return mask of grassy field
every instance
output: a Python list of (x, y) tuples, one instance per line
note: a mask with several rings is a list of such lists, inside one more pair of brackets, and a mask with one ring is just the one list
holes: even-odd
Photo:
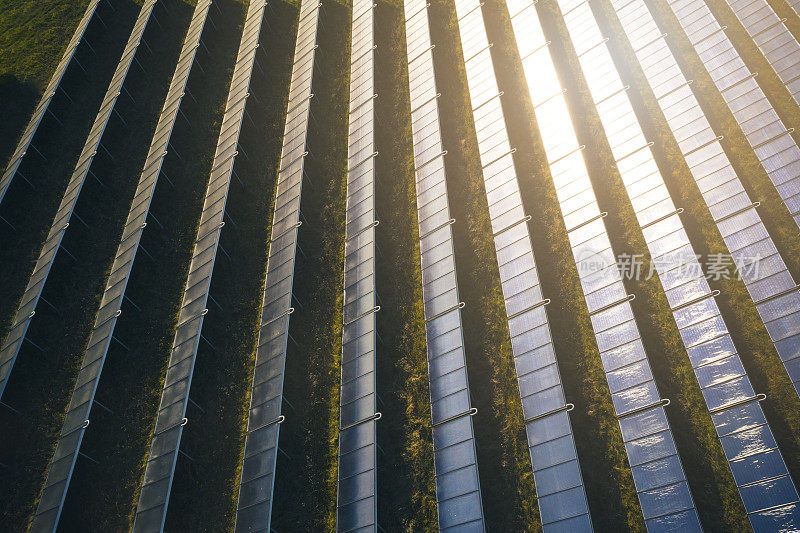
[(35, 106), (48, 83), (88, 5), (89, 0), (60, 1), (56, 0), (0, 0), (0, 100), (4, 104), (0, 109), (0, 162), (4, 167)]
[[(98, 463), (79, 458), (59, 527), (129, 530), (135, 508), (248, 0), (215, 0), (141, 244), (154, 259), (139, 253), (96, 398), (112, 412), (95, 405), (81, 450)], [(233, 528), (273, 208), (300, 0), (273, 1), (266, 12), (167, 518), (166, 529), (216, 532)], [(96, 311), (195, 1), (166, 0), (145, 36), (156, 56), (143, 47), (137, 56), (146, 70), (146, 78), (135, 62), (119, 104), (125, 123), (113, 116), (76, 211), (87, 224), (71, 224), (27, 336), (45, 350), (25, 344), (3, 399), (23, 414), (0, 408), (0, 530), (24, 530), (33, 513)], [(349, 0), (326, 1), (321, 11), (272, 523), (276, 531), (333, 531), (336, 517), (351, 11)], [(438, 528), (402, 0), (380, 0), (376, 8), (378, 521), (385, 531), (435, 531)], [(453, 1), (436, 0), (430, 10), (472, 404), (487, 528), (492, 531), (539, 531), (541, 527)], [(483, 11), (594, 525), (597, 530), (645, 531), (643, 518), (503, 0), (486, 0)], [(0, 209), (15, 230), (0, 221), (0, 339), (4, 335), (142, 1), (102, 2), (98, 10), (109, 29), (97, 22), (86, 33), (96, 53), (81, 47), (78, 57), (87, 72), (72, 66), (63, 82), (71, 98), (57, 97), (51, 107), (63, 123), (47, 118), (35, 143), (47, 159), (29, 154), (21, 169), (35, 190), (18, 177)], [(748, 531), (750, 526), (658, 278), (625, 281), (702, 521), (709, 529)], [(89, 0), (0, 0), (0, 158), (5, 163)], [(538, 3), (615, 253), (649, 254), (554, 0)], [(793, 275), (800, 276), (800, 244), (796, 227), (666, 3), (647, 0)], [(592, 3), (697, 254), (726, 253), (726, 248), (607, 0)], [(768, 395), (762, 405), (795, 482), (800, 481), (800, 403), (743, 284), (738, 280), (711, 281), (718, 302), (756, 391)], [(724, 0), (708, 0), (786, 124), (797, 124), (800, 112)], [(770, 2), (799, 31), (800, 20), (781, 0)]]
[[(89, 177), (75, 210), (87, 224), (73, 223), (62, 244), (78, 261), (74, 261), (65, 253), (58, 254), (42, 296), (55, 306), (51, 309), (43, 301), (27, 335), (43, 348), (43, 354), (32, 346), (24, 346), (3, 399), (22, 411), (22, 416), (11, 423), (15, 430), (4, 435), (9, 470), (2, 497), (5, 518), (14, 530), (25, 523), (33, 510), (62, 421), (73, 383), (94, 318), (105, 281), (138, 178), (174, 67), (191, 10), (187, 4), (175, 0), (168, 4), (172, 9), (172, 15), (161, 27), (149, 28), (145, 35), (150, 45), (162, 52), (157, 56), (142, 52), (138, 59), (149, 74), (146, 79), (139, 70), (132, 70), (126, 87), (137, 103), (119, 102), (124, 119), (112, 118), (102, 142), (112, 155), (98, 154), (92, 167), (93, 173), (103, 178), (103, 185)], [(140, 126), (129, 129), (124, 122)]]
[(426, 345), (424, 323), (413, 154), (411, 136), (410, 106), (403, 6), (399, 0), (387, 0), (378, 3), (375, 13), (376, 51), (376, 147), (379, 154), (376, 160), (376, 209), (381, 223), (377, 232), (377, 243), (382, 254), (377, 257), (377, 277), (382, 309), (377, 315), (378, 331), (382, 340), (378, 347), (378, 388), (382, 401), (379, 408), (384, 416), (378, 424), (378, 441), (383, 450), (378, 459), (378, 514), (380, 523), (385, 531), (435, 531), (437, 527)]

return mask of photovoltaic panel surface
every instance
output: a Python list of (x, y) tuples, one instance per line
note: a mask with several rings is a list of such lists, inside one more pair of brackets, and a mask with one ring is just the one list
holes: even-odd
[(266, 5), (265, 0), (253, 0), (248, 8), (220, 132), (199, 224), (165, 379), (134, 520), (133, 531), (161, 531), (164, 527), (171, 487), (178, 455), (183, 426), (188, 422), (185, 416), (203, 320), (207, 312), (206, 305), (220, 237), (239, 135), (242, 123)]
[(121, 313), (122, 302), (149, 211), (151, 202), (187, 82), (212, 0), (200, 0), (195, 8), (182, 49), (133, 200), (95, 321), (52, 459), (36, 513), (30, 531), (54, 531), (57, 526), (90, 414), (98, 384), (117, 320)]
[[(676, 208), (670, 197), (608, 49), (588, 4), (569, 0), (561, 0), (567, 25), (589, 88), (605, 130), (611, 149), (652, 257), (652, 262), (657, 272), (716, 430), (755, 531), (773, 531), (780, 525), (791, 528), (797, 509), (797, 497), (784, 462), (748, 377), (715, 300), (716, 293), (711, 291), (679, 216), (681, 211)], [(767, 510), (771, 504), (778, 507)]]
[(749, 198), (712, 128), (647, 8), (641, 1), (625, 3), (614, 1), (618, 16), (674, 136), (735, 264), (796, 389), (800, 394), (800, 297), (797, 286), (759, 216), (755, 204)]
[(604, 223), (605, 214), (600, 211), (571, 119), (564, 94), (533, 2), (526, 0), (508, 0), (508, 6), (538, 126), (581, 282), (632, 472), (642, 512), (649, 531), (661, 531), (675, 528), (685, 531), (701, 531), (701, 526), (664, 409), (666, 403), (659, 395), (630, 302)]
[(800, 103), (800, 45), (784, 24), (785, 20), (780, 18), (766, 0), (726, 0), (747, 31), (778, 76), (792, 95), (796, 102)]
[(59, 89), (64, 75), (81, 43), (87, 28), (93, 19), (101, 0), (91, 0), (57, 67), (23, 133), (0, 181), (0, 202), (1, 204), (7, 191), (20, 166), (47, 111), (50, 103)]
[(544, 531), (592, 531), (592, 526), (568, 412), (573, 407), (566, 403), (543, 297), (527, 223), (530, 217), (525, 215), (501, 105), (501, 97), (494, 74), (480, 3), (476, 0), (456, 2), (457, 14), (481, 161), (495, 248), (521, 398), (541, 520)]
[(157, 0), (147, 0), (143, 4), (130, 36), (93, 124), (43, 245), (9, 331), (0, 348), (0, 399), (7, 384), (8, 378), (25, 338), (30, 323), (33, 318), (46, 281), (66, 231), (69, 225), (82, 188), (89, 173), (93, 161), (101, 145), (102, 138), (118, 99)]
[(283, 420), (282, 410), (284, 375), (291, 303), (300, 214), (301, 191), (303, 178), (312, 91), (312, 83), (317, 45), (316, 44), (321, 4), (318, 0), (303, 0), (300, 9), (281, 156), (278, 173), (264, 294), (263, 298), (243, 460), (239, 485), (235, 531), (270, 531), (271, 516), (280, 424)]
[(375, 208), (374, 73), (374, 0), (354, 0), (352, 11), (347, 189), (344, 282), (342, 369), (340, 399), (338, 482), (336, 530), (340, 532), (377, 530), (376, 420), (380, 415), (376, 412), (375, 341), (376, 284), (375, 277)]
[(476, 410), (471, 407), (460, 310), (464, 307), (459, 298), (450, 214), (448, 198), (438, 102), (428, 15), (429, 4), (424, 0), (405, 0), (404, 5), (418, 218), (430, 389), (438, 524), (441, 531), (485, 531), (472, 417)]

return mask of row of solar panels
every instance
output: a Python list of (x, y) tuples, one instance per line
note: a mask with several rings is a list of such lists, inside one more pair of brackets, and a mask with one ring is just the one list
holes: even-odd
[[(511, 341), (522, 404), (541, 520), (545, 531), (592, 531), (592, 526), (571, 426), (557, 362), (534, 255), (525, 212), (501, 105), (501, 95), (496, 82), (479, 0), (456, 1), (456, 10), (482, 170)], [(530, 30), (520, 17), (513, 17), (512, 24), (523, 45), (530, 43)], [(523, 11), (534, 3), (521, 1)]]
[(307, 153), (306, 143), (308, 132), (317, 36), (321, 6), (318, 0), (303, 0), (301, 4), (291, 77), (283, 141), (277, 181), (266, 277), (250, 403), (235, 525), (235, 531), (270, 531), (275, 473), (278, 452), (280, 425), (284, 418), (282, 414), (284, 375), (289, 328), (289, 316), (293, 311), (291, 304), (300, 215), (301, 192)]
[(425, 0), (405, 0), (404, 4), (416, 189), (429, 379), (430, 385), (434, 461), (438, 522), (440, 530), (485, 531), (472, 416), (476, 412), (471, 405), (460, 310), (463, 306), (459, 298), (452, 231), (444, 162), (446, 152), (443, 147), (433, 60), (427, 4)]
[(800, 367), (797, 358), (800, 340), (800, 295), (796, 290), (797, 286), (755, 209), (759, 205), (752, 203), (714, 133), (662, 36), (645, 6), (634, 3), (626, 10), (625, 20), (621, 20), (651, 86), (697, 184), (762, 319), (795, 387), (800, 377)]
[(376, 317), (375, 242), (375, 210), (374, 67), (374, 0), (354, 0), (352, 8), (348, 158), (345, 240), (343, 320), (340, 401), (337, 510), (336, 531), (376, 531), (377, 518), (376, 423), (376, 370), (375, 365)]
[(147, 0), (143, 5), (93, 124), (49, 230), (24, 293), (18, 307), (9, 332), (0, 346), (0, 398), (4, 392), (11, 371), (24, 341), (30, 323), (33, 318), (46, 281), (70, 222), (82, 188), (91, 170), (92, 163), (101, 146), (102, 138), (118, 99), (157, 0)]
[[(565, 20), (617, 164), (643, 232), (699, 384), (754, 529), (760, 531), (793, 526), (798, 518), (797, 495), (782, 457), (741, 362), (701, 268), (656, 164), (599, 28), (587, 4), (563, 1), (561, 5), (566, 14)], [(637, 1), (627, 6), (640, 22), (646, 13), (630, 5), (645, 3)], [(772, 508), (783, 503), (778, 513)], [(624, 19), (629, 15), (623, 11), (620, 16)]]
[[(512, 22), (518, 42), (538, 125), (587, 304), (626, 449), (645, 522), (649, 530), (656, 531), (674, 527), (687, 531), (699, 531), (701, 527), (667, 420), (664, 405), (655, 383), (630, 303), (632, 298), (627, 295), (603, 221), (605, 214), (600, 211), (570, 117), (565, 98), (536, 12), (528, 2), (514, 2), (511, 6)], [(588, 9), (588, 3), (577, 6), (561, 6), (568, 13), (567, 24), (573, 36), (578, 54), (592, 51), (593, 32), (576, 15), (582, 6)]]
[(775, 12), (766, 0), (726, 0), (734, 12), (776, 73), (792, 95), (796, 102), (800, 103), (800, 44), (791, 34), (780, 17)]
[(248, 8), (206, 193), (170, 356), (134, 520), (133, 531), (155, 531), (163, 529), (183, 428), (188, 421), (185, 417), (203, 320), (208, 311), (206, 307), (212, 275), (224, 221), (226, 203), (251, 79), (266, 2), (253, 0)]
[(105, 360), (114, 332), (115, 325), (121, 313), (122, 303), (146, 222), (158, 179), (194, 60), (211, 5), (211, 0), (201, 0), (195, 8), (178, 61), (128, 215), (95, 321), (72, 394), (67, 412), (31, 528), (34, 531), (52, 531), (56, 528), (89, 417)]
[[(687, 31), (699, 54), (762, 164), (796, 222), (800, 225), (800, 150), (756, 82), (708, 9), (700, 0), (687, 0), (672, 3), (672, 8)], [(800, 294), (792, 292), (757, 307), (774, 342), (781, 347), (780, 351), (796, 390), (800, 395), (800, 312)]]
[(52, 100), (61, 86), (61, 82), (79, 46), (83, 40), (85, 32), (95, 16), (101, 0), (91, 0), (68, 45), (50, 81), (45, 89), (44, 93), (23, 133), (21, 138), (0, 180), (0, 203), (1, 203), (29, 148), (47, 111)]
[(800, 150), (758, 84), (756, 78), (748, 69), (719, 24), (702, 0), (673, 0), (670, 5), (735, 118), (796, 223), (800, 227)]

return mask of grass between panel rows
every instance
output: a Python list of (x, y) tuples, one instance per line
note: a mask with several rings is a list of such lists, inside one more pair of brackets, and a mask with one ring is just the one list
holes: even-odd
[(203, 336), (209, 340), (200, 344), (192, 387), (192, 396), (200, 406), (190, 408), (190, 421), (181, 446), (189, 457), (180, 459), (175, 477), (166, 528), (230, 530), (234, 524), (240, 473), (267, 261), (277, 169), (279, 161), (298, 7), (293, 3), (277, 3), (266, 11), (245, 117), (226, 209), (228, 216), (216, 262), (210, 293), (214, 300), (208, 303), (209, 317), (204, 322)]
[[(711, 288), (720, 290), (721, 294), (717, 301), (755, 390), (767, 394), (767, 400), (761, 403), (794, 480), (800, 480), (800, 403), (777, 353), (742, 281), (734, 279), (710, 280)], [(637, 89), (630, 92), (634, 108), (642, 123), (645, 136), (654, 142), (653, 149), (671, 196), (677, 205), (686, 208), (682, 220), (696, 252), (704, 257), (715, 253), (726, 254), (727, 249), (684, 160), (664, 118), (627, 41), (612, 39), (609, 43), (623, 76), (623, 82)], [(625, 36), (608, 3), (603, 3), (597, 7), (601, 26), (608, 34)]]
[[(692, 90), (716, 133), (723, 136), (721, 143), (752, 202), (760, 201), (762, 206), (758, 211), (795, 280), (800, 274), (800, 243), (798, 228), (737, 122), (670, 7), (663, 2), (648, 2), (648, 6), (659, 26), (670, 37), (667, 41), (686, 78), (693, 80)], [(732, 24), (725, 32), (753, 72), (758, 72), (756, 80), (785, 124), (796, 124), (800, 118), (800, 109), (732, 12), (731, 11), (723, 24)], [(730, 11), (723, 0), (722, 4)]]
[(303, 221), (298, 240), (299, 247), (294, 282), (295, 311), (290, 321), (292, 340), (288, 345), (284, 388), (286, 421), (281, 426), (280, 445), (285, 454), (278, 455), (272, 525), (278, 531), (307, 530), (333, 530), (335, 522), (337, 467), (343, 286), (343, 260), (347, 163), (350, 54), (350, 6), (332, 2), (323, 4), (317, 41), (311, 112), (313, 117), (309, 124), (307, 148), (311, 155), (305, 161), (307, 178), (303, 185), (301, 207)]
[[(212, 55), (200, 47), (171, 140), (171, 144), (151, 207), (148, 228), (143, 234), (142, 246), (154, 259), (139, 250), (126, 293), (132, 302), (125, 302), (115, 334), (131, 351), (112, 343), (97, 394), (98, 401), (114, 410), (113, 415), (95, 406), (92, 412), (93, 421), (84, 438), (83, 450), (100, 464), (79, 460), (65, 505), (61, 523), (68, 528), (91, 522), (106, 530), (122, 530), (131, 527), (161, 391), (164, 370), (170, 353), (178, 313), (202, 204), (226, 99), (243, 20), (242, 2), (230, 0), (218, 2), (223, 14), (212, 8), (202, 37)], [(172, 9), (168, 17), (176, 16)]]
[[(0, 206), (0, 215), (10, 224), (0, 221), (0, 268), (3, 273), (3, 282), (0, 286), (0, 339), (5, 337), (42, 245), (83, 146), (138, 13), (140, 5), (132, 1), (124, 0), (117, 3), (115, 12), (105, 1), (98, 8), (97, 14), (101, 16), (110, 30), (106, 30), (98, 19), (88, 26), (84, 35), (95, 51), (86, 46), (79, 47), (62, 80), (59, 91), (50, 103), (49, 110), (40, 124), (28, 154), (23, 160)], [(11, 136), (7, 141), (0, 138), (0, 150), (7, 150), (8, 157), (16, 146), (17, 138), (25, 124), (20, 124), (17, 133), (5, 129), (8, 124), (4, 121), (0, 128)], [(13, 96), (9, 96), (10, 109), (25, 109), (25, 123), (35, 103), (28, 108)]]
[(398, 0), (380, 1), (375, 11), (376, 73), (375, 135), (378, 154), (376, 161), (376, 202), (377, 218), (380, 222), (376, 235), (379, 250), (376, 276), (381, 308), (377, 316), (377, 325), (381, 340), (377, 350), (378, 390), (382, 401), (379, 408), (384, 415), (378, 425), (378, 441), (383, 451), (378, 457), (378, 520), (385, 531), (436, 531), (437, 524), (430, 403), (419, 247), (415, 180), (411, 130), (410, 104), (403, 4)]

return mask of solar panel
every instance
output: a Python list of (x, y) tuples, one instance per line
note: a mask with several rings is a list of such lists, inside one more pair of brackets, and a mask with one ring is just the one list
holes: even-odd
[(300, 225), (300, 207), (311, 99), (312, 81), (316, 51), (317, 33), (321, 3), (317, 0), (303, 0), (301, 4), (289, 93), (289, 97), (277, 184), (266, 277), (244, 452), (239, 489), (235, 527), (235, 531), (270, 531), (272, 503), (280, 424), (283, 420), (282, 409), (284, 374), (291, 302), (298, 229)]
[(99, 380), (117, 320), (121, 313), (122, 302), (149, 211), (150, 205), (187, 82), (212, 0), (201, 0), (196, 6), (153, 138), (127, 219), (86, 350), (55, 451), (52, 458), (37, 510), (30, 531), (52, 531), (56, 529), (90, 414)]
[(753, 40), (783, 83), (792, 95), (796, 102), (800, 103), (800, 45), (784, 24), (785, 18), (781, 20), (766, 0), (726, 0)]
[(265, 0), (253, 0), (248, 8), (208, 185), (179, 315), (152, 439), (150, 446), (133, 526), (133, 531), (150, 531), (163, 530), (183, 427), (187, 422), (185, 416), (203, 320), (207, 312), (206, 305), (225, 212), (225, 206), (242, 122), (266, 4)]
[(695, 180), (762, 319), (796, 389), (800, 395), (800, 352), (797, 347), (800, 342), (800, 297), (797, 286), (755, 209), (759, 204), (751, 201), (731, 165), (716, 136), (667, 46), (645, 6), (635, 1), (619, 13), (640, 62)]
[[(542, 526), (545, 531), (593, 531), (568, 412), (573, 406), (566, 401), (557, 362), (540, 282), (527, 224), (530, 217), (525, 215), (500, 101), (500, 93), (495, 78), (479, 0), (458, 1), (456, 7), (480, 155), (484, 164), (483, 174), (511, 341), (523, 410)], [(514, 22), (515, 35), (520, 36), (521, 27)], [(534, 3), (525, 1), (526, 7)]]
[(2, 397), (9, 376), (17, 357), (34, 314), (44, 286), (68, 226), (83, 185), (90, 171), (91, 164), (101, 145), (103, 134), (112, 114), (133, 60), (157, 0), (147, 0), (143, 5), (101, 105), (99, 110), (50, 228), (8, 333), (0, 349), (0, 397)]
[(340, 399), (337, 517), (336, 530), (340, 532), (359, 531), (377, 531), (376, 485), (376, 422), (380, 415), (376, 410), (375, 342), (375, 312), (381, 309), (376, 305), (375, 284), (375, 204), (374, 195), (375, 177), (374, 158), (376, 154), (374, 138), (374, 0), (354, 0), (352, 10), (348, 160), (344, 286), (342, 369)]
[(787, 2), (798, 15), (800, 15), (800, 0), (787, 0)]
[[(571, 120), (565, 97), (537, 13), (530, 0), (515, 0), (507, 2), (539, 129), (578, 271), (627, 453), (645, 522), (649, 530), (665, 529), (667, 524), (679, 526), (681, 530), (702, 530), (663, 407), (668, 403), (660, 397), (630, 304), (632, 297), (627, 295), (603, 220), (606, 214), (600, 211)], [(574, 38), (582, 42), (585, 25), (569, 26)], [(596, 64), (600, 73), (606, 71)]]
[(789, 133), (793, 131), (786, 128), (758, 84), (756, 76), (750, 72), (708, 7), (700, 0), (674, 0), (669, 3), (690, 40), (751, 146), (798, 226), (800, 226), (800, 150)]
[(87, 28), (93, 19), (99, 4), (101, 0), (91, 0), (68, 45), (44, 93), (23, 133), (0, 181), (0, 203), (1, 203), (29, 148), (45, 114), (49, 110), (49, 105), (59, 88), (64, 75), (72, 60)]
[[(596, 105), (625, 187), (631, 200), (682, 339), (753, 527), (757, 531), (796, 527), (799, 516), (797, 494), (758, 401), (764, 397), (755, 394), (715, 300), (717, 292), (711, 291), (686, 233), (660, 173), (609, 51), (588, 5), (569, 0), (561, 2), (569, 30), (593, 99)], [(643, 2), (637, 0), (618, 10), (627, 32), (652, 19)], [(653, 41), (654, 36), (641, 33), (638, 38)], [(771, 478), (781, 480), (773, 485)]]
[(404, 4), (415, 173), (423, 289), (423, 298), (430, 387), (434, 460), (438, 522), (439, 530), (485, 531), (472, 417), (477, 411), (471, 407), (460, 310), (464, 307), (459, 299), (450, 214), (440, 124), (428, 14), (426, 0), (405, 0)]

